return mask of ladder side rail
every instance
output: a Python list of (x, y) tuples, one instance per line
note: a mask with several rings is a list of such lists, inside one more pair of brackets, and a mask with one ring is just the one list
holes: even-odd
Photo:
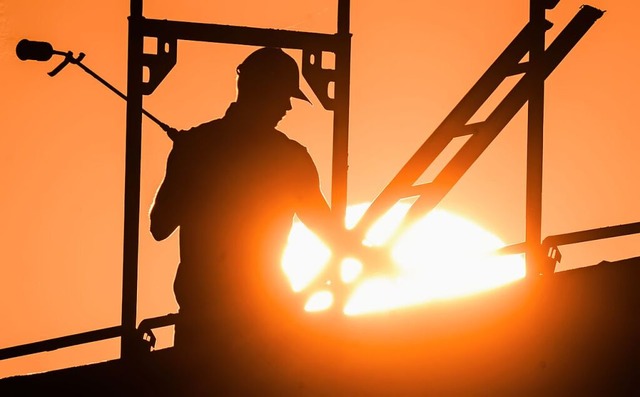
[[(441, 125), (444, 126), (450, 125), (455, 128), (459, 128), (460, 124), (466, 124), (506, 78), (515, 74), (524, 74), (526, 70), (520, 70), (520, 62), (529, 51), (529, 44), (533, 31), (531, 24), (527, 24), (517, 35), (507, 47), (491, 65), (468, 92), (454, 108), (444, 120)], [(551, 28), (553, 24), (547, 21), (546, 29)]]

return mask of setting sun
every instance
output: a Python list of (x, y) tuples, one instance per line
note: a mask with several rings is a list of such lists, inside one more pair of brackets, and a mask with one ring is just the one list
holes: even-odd
[[(399, 203), (374, 224), (368, 232), (364, 241), (365, 245), (388, 248), (393, 274), (380, 274), (369, 278), (361, 274), (367, 265), (354, 258), (343, 258), (340, 263), (340, 280), (351, 288), (351, 293), (342, 310), (347, 316), (377, 312), (415, 305), (435, 300), (464, 296), (497, 287), (524, 277), (525, 273), (525, 263), (522, 255), (497, 256), (492, 253), (505, 244), (500, 239), (488, 231), (468, 220), (443, 210), (435, 210), (422, 218), (401, 235), (389, 242), (399, 224), (410, 207), (409, 203)], [(291, 232), (288, 245), (284, 252), (282, 266), (295, 292), (304, 291), (329, 262), (332, 254), (328, 247), (300, 222), (296, 221)], [(330, 290), (312, 291), (304, 310), (312, 312), (326, 310), (336, 302)], [(368, 208), (368, 203), (348, 208), (346, 224), (348, 228), (353, 227)]]

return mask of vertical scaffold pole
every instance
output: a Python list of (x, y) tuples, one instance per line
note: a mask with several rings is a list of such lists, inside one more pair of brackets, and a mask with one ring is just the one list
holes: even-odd
[(122, 325), (121, 358), (126, 359), (131, 357), (135, 351), (137, 303), (139, 233), (140, 198), (141, 157), (142, 99), (142, 82), (143, 74), (142, 69), (143, 37), (141, 33), (140, 24), (142, 17), (142, 0), (131, 0), (128, 40), (127, 96), (126, 125), (125, 182), (124, 217), (123, 267), (122, 304)]
[(540, 252), (541, 242), (542, 190), (543, 156), (543, 132), (545, 83), (542, 77), (545, 46), (545, 2), (541, 0), (530, 0), (530, 22), (532, 29), (529, 56), (529, 63), (533, 76), (528, 103), (527, 169), (526, 184), (526, 240), (528, 249), (526, 256), (526, 268), (527, 276), (536, 276), (542, 273)]
[(339, 0), (338, 7), (338, 18), (337, 33), (340, 38), (335, 60), (336, 79), (335, 84), (334, 132), (333, 141), (332, 184), (331, 205), (333, 214), (343, 222), (346, 214), (347, 199), (349, 124), (350, 71), (351, 53), (350, 12), (350, 0)]

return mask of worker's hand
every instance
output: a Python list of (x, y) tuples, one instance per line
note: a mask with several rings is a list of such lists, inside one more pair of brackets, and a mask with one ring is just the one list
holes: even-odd
[(180, 133), (180, 131), (166, 124), (162, 123), (161, 128), (166, 132), (168, 137), (173, 141), (175, 142), (176, 139)]

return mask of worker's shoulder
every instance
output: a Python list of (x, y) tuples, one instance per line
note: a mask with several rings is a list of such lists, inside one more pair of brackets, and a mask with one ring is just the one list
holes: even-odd
[(215, 119), (185, 130), (178, 131), (172, 138), (175, 143), (188, 145), (191, 144), (200, 144), (205, 140), (217, 135), (223, 130), (221, 119)]
[(222, 132), (224, 129), (224, 124), (222, 119), (216, 119), (203, 123), (190, 129), (185, 131), (185, 136), (190, 137), (196, 139), (202, 137), (208, 137), (213, 134)]

